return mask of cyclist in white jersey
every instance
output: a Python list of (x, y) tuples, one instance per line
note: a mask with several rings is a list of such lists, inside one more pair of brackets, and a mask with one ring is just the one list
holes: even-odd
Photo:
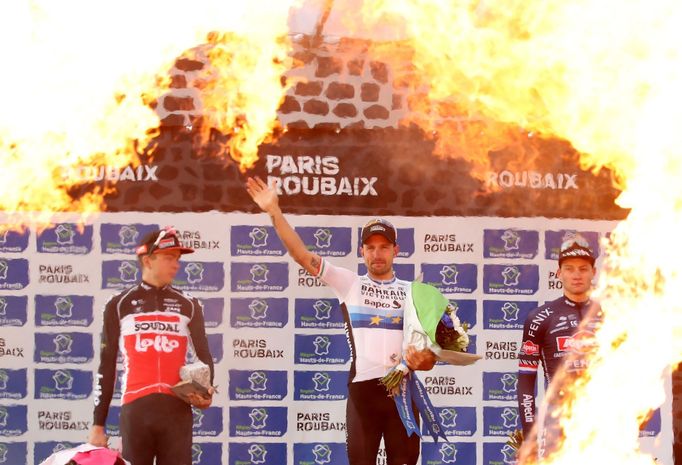
[(393, 269), (393, 261), (398, 251), (395, 228), (386, 220), (375, 219), (363, 226), (361, 252), (368, 273), (361, 276), (350, 270), (335, 266), (308, 250), (301, 239), (285, 218), (279, 206), (276, 189), (257, 178), (248, 178), (247, 191), (263, 211), (268, 213), (279, 237), (294, 260), (310, 274), (318, 277), (333, 290), (340, 302), (351, 353), (346, 420), (346, 443), (350, 465), (375, 465), (380, 443), (383, 436), (388, 465), (415, 465), (418, 459), (420, 441), (416, 434), (408, 437), (392, 398), (387, 396), (385, 387), (378, 381), (404, 356), (407, 365), (414, 370), (430, 370), (435, 364), (435, 356), (430, 350), (418, 351), (410, 348), (402, 355), (402, 320), (407, 288), (411, 283), (396, 278)]

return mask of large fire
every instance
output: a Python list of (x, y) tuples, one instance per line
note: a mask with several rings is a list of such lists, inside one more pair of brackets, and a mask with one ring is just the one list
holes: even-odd
[[(168, 87), (168, 71), (179, 56), (207, 40), (211, 32), (223, 33), (222, 40), (210, 39), (225, 51), (231, 41), (241, 45), (239, 57), (229, 62), (230, 80), (216, 79), (214, 98), (203, 103), (207, 109), (216, 108), (215, 98), (224, 101), (218, 108), (225, 116), (207, 119), (201, 126), (206, 131), (213, 127), (226, 134), (239, 132), (230, 144), (244, 165), (253, 161), (257, 147), (273, 131), (277, 107), (285, 92), (281, 77), (288, 48), (286, 38), (289, 9), (295, 1), (226, 2), (217, 0), (149, 2), (128, 0), (108, 2), (34, 0), (30, 2), (3, 2), (0, 8), (0, 37), (5, 65), (0, 76), (3, 92), (3, 110), (0, 115), (0, 151), (4, 167), (0, 175), (0, 206), (8, 223), (48, 222), (52, 213), (60, 211), (92, 212), (102, 208), (102, 195), (115, 186), (105, 184), (75, 202), (68, 190), (84, 182), (83, 167), (98, 173), (100, 167), (114, 170), (139, 163), (138, 154), (158, 131), (159, 119), (152, 104)], [(213, 53), (207, 58), (216, 60), (214, 69), (225, 69), (224, 53)]]
[[(569, 140), (582, 154), (581, 161), (585, 168), (610, 168), (621, 191), (617, 204), (631, 211), (627, 219), (616, 228), (607, 244), (596, 295), (602, 305), (606, 320), (598, 335), (600, 348), (590, 373), (582, 380), (571, 410), (564, 417), (565, 444), (547, 463), (652, 463), (652, 458), (638, 451), (638, 428), (641, 421), (664, 401), (663, 380), (672, 365), (682, 360), (681, 255), (676, 244), (682, 221), (682, 192), (678, 184), (682, 176), (682, 106), (678, 105), (682, 75), (682, 4), (674, 0), (656, 2), (485, 0), (458, 1), (442, 0), (368, 0), (363, 3), (369, 18), (383, 22), (394, 21), (402, 28), (415, 51), (413, 59), (420, 79), (429, 86), (424, 106), (452, 102), (453, 115), (464, 113), (478, 119), (518, 125), (526, 130)], [(426, 128), (438, 130), (437, 120), (425, 120)]]

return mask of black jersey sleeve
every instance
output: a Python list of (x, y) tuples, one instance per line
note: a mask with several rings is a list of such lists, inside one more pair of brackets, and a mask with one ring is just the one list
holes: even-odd
[(518, 372), (517, 397), (519, 412), (524, 437), (528, 437), (535, 421), (536, 413), (536, 391), (537, 373), (541, 358), (541, 324), (538, 323), (535, 317), (537, 313), (537, 309), (529, 314), (524, 324), (523, 334), (521, 348), (518, 358)]
[(116, 306), (118, 299), (113, 297), (106, 305), (103, 316), (103, 329), (101, 339), (100, 364), (97, 373), (97, 378), (95, 388), (93, 423), (95, 425), (103, 426), (105, 423), (112, 397), (116, 380), (116, 363), (119, 347), (120, 323)]
[(195, 353), (198, 359), (209, 366), (211, 377), (211, 384), (213, 384), (214, 378), (214, 367), (213, 360), (211, 355), (205, 330), (205, 323), (203, 311), (203, 307), (198, 299), (192, 298), (193, 311), (191, 319), (189, 323), (189, 327), (191, 338)]

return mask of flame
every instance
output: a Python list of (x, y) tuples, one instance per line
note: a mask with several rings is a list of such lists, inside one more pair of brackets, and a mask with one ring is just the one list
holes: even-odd
[[(439, 131), (443, 105), (450, 105), (450, 119), (463, 116), (485, 124), (510, 125), (545, 136), (568, 140), (580, 151), (582, 168), (611, 169), (616, 186), (623, 191), (616, 203), (631, 212), (604, 243), (605, 255), (595, 296), (601, 303), (606, 320), (597, 336), (601, 346), (586, 377), (576, 385), (572, 407), (562, 420), (566, 439), (560, 451), (545, 463), (652, 463), (652, 458), (638, 451), (638, 424), (664, 400), (663, 378), (669, 375), (670, 365), (682, 360), (681, 255), (676, 245), (682, 225), (682, 192), (678, 184), (682, 176), (682, 107), (678, 104), (682, 79), (682, 4), (675, 0), (662, 0), (657, 2), (488, 0), (472, 1), (428, 0), (367, 0), (363, 5), (369, 21), (394, 24), (406, 33), (406, 41), (414, 50), (413, 62), (419, 79), (413, 88), (425, 88), (421, 125)], [(485, 166), (486, 160), (470, 153), (473, 160)], [(447, 143), (448, 133), (440, 133), (441, 138)]]
[[(28, 2), (4, 2), (0, 8), (0, 30), (5, 68), (0, 79), (3, 91), (3, 111), (0, 117), (0, 152), (3, 158), (3, 169), (0, 173), (0, 209), (7, 213), (10, 223), (49, 221), (53, 211), (95, 212), (103, 208), (103, 197), (114, 185), (103, 185), (83, 195), (69, 195), (83, 183), (77, 175), (82, 166), (119, 168), (139, 163), (138, 155), (158, 132), (159, 119), (153, 108), (157, 98), (168, 90), (168, 71), (183, 52), (204, 42), (211, 31), (231, 31), (252, 47), (250, 53), (270, 66), (266, 78), (274, 81), (280, 68), (272, 65), (272, 60), (280, 60), (288, 44), (279, 38), (286, 35), (289, 9), (296, 1), (269, 0), (239, 3), (218, 0), (149, 2), (125, 0), (103, 4), (79, 0), (58, 1), (34, 0)], [(248, 158), (255, 152), (257, 145), (273, 128), (263, 121), (274, 118), (273, 110), (285, 92), (277, 76), (278, 89), (269, 83), (269, 91), (246, 111), (237, 110), (233, 113), (248, 115), (239, 128), (251, 134), (238, 152)], [(228, 93), (251, 85), (252, 74), (235, 72), (229, 88), (214, 89)], [(255, 118), (256, 106), (264, 107), (263, 117)], [(241, 92), (242, 103), (255, 96)], [(215, 67), (230, 67), (233, 63), (217, 62)], [(229, 116), (224, 123), (237, 124)], [(256, 82), (265, 87), (265, 77)], [(256, 74), (260, 71), (250, 67), (250, 73)], [(229, 132), (224, 125), (219, 129)]]

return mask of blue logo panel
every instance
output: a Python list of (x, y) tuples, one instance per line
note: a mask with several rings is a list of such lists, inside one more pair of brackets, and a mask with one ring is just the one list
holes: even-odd
[(483, 300), (483, 317), (484, 329), (489, 330), (522, 330), (528, 313), (539, 305), (537, 301), (501, 301)]
[(222, 333), (218, 333), (214, 334), (207, 334), (207, 338), (210, 352), (212, 356), (213, 362), (216, 364), (222, 360), (224, 352), (223, 345), (223, 337)]
[(257, 370), (229, 370), (229, 400), (269, 400), (280, 401), (287, 397), (287, 371)]
[[(443, 432), (448, 437), (472, 437), (476, 432), (476, 407), (436, 407), (436, 413), (444, 429)], [(425, 424), (422, 424), (422, 434), (428, 438), (429, 432)]]
[(300, 236), (309, 251), (323, 257), (338, 257), (350, 255), (351, 250), (351, 228), (333, 227), (296, 227), (296, 231)]
[(598, 256), (600, 251), (599, 246), (599, 233), (595, 232), (568, 230), (561, 230), (557, 231), (545, 231), (545, 258), (551, 260), (558, 260), (561, 244), (577, 234), (581, 235), (589, 244), (594, 253)]
[(288, 299), (284, 298), (255, 298), (232, 298), (230, 301), (230, 317), (231, 327), (236, 328), (246, 327), (255, 328), (284, 328), (288, 322)]
[(12, 437), (21, 435), (27, 432), (27, 405), (0, 405), (0, 436)]
[(483, 465), (516, 465), (516, 450), (505, 442), (497, 442), (495, 443), (483, 443)]
[(0, 399), (13, 399), (15, 400), (24, 398), (27, 394), (27, 369), (12, 369), (0, 368)]
[(70, 254), (83, 255), (91, 252), (93, 244), (93, 225), (83, 226), (73, 223), (61, 223), (45, 229), (37, 237), (37, 251), (40, 253), (47, 253)]
[(91, 371), (85, 371), (69, 369), (50, 370), (48, 369), (35, 369), (35, 385), (34, 394), (36, 399), (51, 399), (82, 400), (88, 398), (92, 392), (93, 384), (93, 375)]
[(196, 442), (192, 446), (192, 465), (218, 465), (222, 463), (222, 446), (220, 443)]
[(35, 295), (35, 322), (36, 326), (90, 326), (93, 320), (93, 312), (94, 298), (90, 296), (66, 295), (68, 296), (42, 295)]
[(345, 443), (296, 443), (293, 445), (294, 461), (294, 465), (323, 465), (327, 464), (340, 465), (349, 465)]
[(484, 229), (484, 258), (526, 259), (532, 259), (537, 256), (539, 249), (539, 232), (537, 231), (510, 229), (492, 230)]
[(299, 401), (326, 401), (343, 400), (347, 398), (348, 392), (347, 386), (348, 380), (348, 373), (345, 371), (323, 371), (296, 371), (294, 374), (294, 400)]
[(76, 447), (81, 444), (76, 443), (61, 441), (50, 441), (46, 442), (36, 442), (34, 445), (34, 463), (39, 464), (53, 454), (60, 451), (70, 449)]
[(274, 227), (270, 226), (257, 226), (240, 225), (231, 227), (231, 256), (283, 256), (286, 250), (276, 233)]
[(536, 293), (539, 288), (539, 269), (538, 265), (532, 265), (484, 265), (484, 274), (483, 278), (484, 286), (484, 292), (488, 294), (517, 295), (531, 295)]
[(649, 420), (642, 426), (640, 428), (639, 437), (654, 437), (661, 433), (661, 414), (660, 409), (656, 409)]
[(0, 326), (24, 326), (27, 321), (27, 308), (28, 296), (13, 296), (7, 295), (5, 296), (0, 296)]
[(107, 436), (120, 436), (120, 406), (111, 405), (107, 417), (105, 421), (105, 428)]
[(517, 398), (517, 392), (518, 378), (516, 372), (483, 372), (483, 400), (490, 401), (511, 401), (516, 402)]
[(239, 443), (231, 442), (229, 445), (229, 465), (281, 465), (287, 463), (287, 445), (283, 443)]
[(221, 325), (223, 320), (224, 304), (224, 299), (220, 297), (218, 298), (199, 298), (200, 301), (203, 307), (204, 320), (206, 328), (215, 328)]
[[(398, 257), (405, 258), (412, 256), (415, 251), (415, 241), (414, 228), (397, 228), (397, 239), (396, 241), (399, 246), (399, 250)], [(357, 237), (359, 248), (362, 246), (361, 237), (362, 226), (357, 229)], [(361, 257), (360, 251), (358, 249), (358, 257)]]
[(159, 225), (138, 223), (132, 224), (118, 224), (104, 223), (100, 225), (101, 251), (104, 254), (130, 254), (135, 255), (137, 246), (146, 235), (159, 229)]
[(68, 333), (36, 333), (34, 336), (35, 342), (34, 361), (45, 363), (89, 363), (93, 358), (93, 335), (89, 333), (84, 333), (70, 332)]
[(28, 260), (24, 259), (14, 259), (0, 258), (0, 290), (17, 290), (25, 288), (29, 282), (29, 271)]
[(8, 230), (0, 233), (0, 253), (21, 253), (27, 249), (30, 234), (30, 230), (27, 228), (22, 231)]
[(421, 465), (435, 465), (458, 464), (476, 464), (476, 443), (452, 442), (441, 442), (437, 443), (427, 442), (422, 443), (421, 460)]
[(28, 459), (27, 454), (28, 450), (26, 442), (0, 442), (0, 464), (17, 465), (28, 465)]
[(142, 273), (137, 260), (106, 260), (102, 262), (102, 289), (114, 289), (121, 290), (137, 284), (141, 279)]
[(231, 265), (231, 290), (234, 292), (277, 292), (282, 291), (288, 287), (288, 282), (289, 268), (288, 263), (237, 263), (233, 262)]
[(178, 273), (173, 282), (173, 286), (184, 291), (205, 291), (214, 292), (223, 289), (225, 281), (225, 272), (222, 262), (182, 262)]
[(476, 300), (470, 299), (449, 299), (449, 301), (456, 311), (456, 315), (459, 319), (461, 323), (467, 323), (470, 330), (475, 327), (477, 323), (477, 304)]
[[(410, 263), (393, 263), (393, 269), (397, 278), (408, 281), (414, 281), (415, 277), (415, 265)], [(358, 265), (358, 274), (363, 275), (367, 273), (367, 266), (363, 263)]]
[(520, 421), (517, 407), (486, 407), (483, 408), (484, 430), (484, 436), (502, 437), (506, 438), (516, 429), (520, 428)]
[(193, 416), (193, 436), (204, 437), (208, 436), (213, 437), (220, 435), (223, 430), (223, 409), (220, 407), (210, 407), (203, 410), (192, 408)]
[(286, 407), (229, 407), (230, 437), (280, 437), (286, 434), (288, 424)]
[(296, 328), (333, 329), (344, 329), (343, 315), (340, 309), (339, 303), (337, 299), (327, 299), (323, 298), (317, 299), (301, 299), (297, 298), (294, 303), (295, 323)]
[(350, 351), (345, 335), (341, 334), (336, 335), (332, 334), (308, 335), (303, 335), (297, 334), (295, 337), (295, 364), (345, 364), (350, 358)]
[(477, 287), (477, 266), (474, 264), (422, 264), (421, 268), (423, 275), (423, 282), (431, 285), (437, 288), (443, 293), (447, 294), (452, 293), (471, 293), (475, 291)]

